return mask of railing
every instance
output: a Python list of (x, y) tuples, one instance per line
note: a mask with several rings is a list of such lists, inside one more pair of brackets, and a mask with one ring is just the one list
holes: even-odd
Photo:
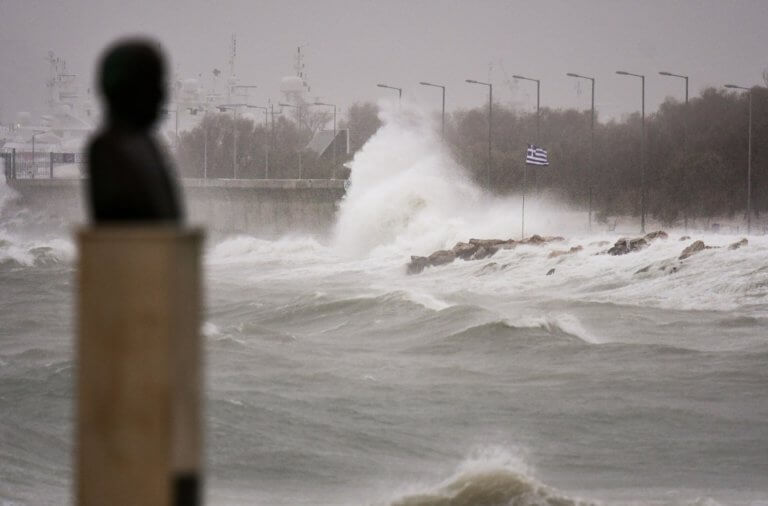
[[(84, 157), (82, 153), (40, 152), (19, 152), (14, 149), (8, 152), (0, 152), (0, 158), (3, 162), (4, 168), (4, 173), (6, 180), (21, 179), (39, 179), (59, 177), (80, 177), (83, 173), (83, 167)], [(61, 169), (64, 165), (70, 168), (65, 175), (57, 174), (57, 168)]]

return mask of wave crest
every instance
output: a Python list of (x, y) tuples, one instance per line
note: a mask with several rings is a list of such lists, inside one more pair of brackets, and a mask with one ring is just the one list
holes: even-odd
[(567, 496), (548, 486), (542, 484), (530, 476), (530, 472), (521, 460), (508, 452), (497, 448), (481, 450), (461, 464), (455, 474), (444, 482), (425, 491), (405, 494), (391, 502), (391, 506), (545, 506), (571, 506), (595, 504)]

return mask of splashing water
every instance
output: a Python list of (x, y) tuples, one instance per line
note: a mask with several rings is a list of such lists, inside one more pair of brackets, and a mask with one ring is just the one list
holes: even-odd
[[(519, 237), (521, 222), (521, 199), (517, 197), (499, 198), (484, 192), (472, 182), (466, 170), (455, 161), (435, 133), (435, 129), (425, 113), (414, 110), (398, 111), (384, 103), (380, 115), (383, 125), (356, 155), (352, 162), (351, 187), (341, 204), (335, 231), (335, 245), (346, 254), (356, 255), (437, 249), (471, 237)], [(560, 233), (565, 229), (578, 229), (584, 221), (580, 215), (544, 198), (532, 199), (526, 198), (526, 229), (536, 233)]]

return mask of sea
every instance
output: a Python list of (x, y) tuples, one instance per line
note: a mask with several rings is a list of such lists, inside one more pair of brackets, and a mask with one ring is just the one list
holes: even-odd
[[(214, 505), (566, 506), (571, 505), (768, 505), (768, 236), (748, 236), (748, 246), (728, 249), (744, 235), (673, 229), (643, 250), (616, 257), (604, 253), (619, 237), (640, 235), (635, 222), (587, 224), (587, 215), (532, 187), (527, 192), (525, 234), (562, 235), (563, 242), (518, 246), (482, 260), (454, 262), (407, 276), (405, 266), (409, 259), (473, 238), (521, 238), (523, 196), (494, 197), (472, 183), (420, 113), (384, 113), (385, 124), (353, 158), (350, 185), (331, 233), (323, 235), (292, 233), (266, 240), (257, 234), (207, 235), (204, 260), (206, 298), (203, 332), (205, 355), (205, 500)], [(19, 204), (12, 189), (0, 184), (0, 506), (72, 504), (73, 460), (74, 297), (77, 260), (72, 224)], [(712, 247), (680, 261), (681, 250), (697, 239)], [(581, 250), (552, 257), (577, 245)]]

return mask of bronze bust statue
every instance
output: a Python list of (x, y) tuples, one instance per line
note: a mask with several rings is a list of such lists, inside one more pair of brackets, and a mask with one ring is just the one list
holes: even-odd
[(156, 42), (139, 39), (119, 41), (105, 52), (100, 64), (98, 84), (106, 106), (105, 122), (102, 128), (91, 140), (88, 151), (88, 181), (87, 185), (90, 217), (94, 223), (164, 222), (171, 224), (181, 224), (183, 217), (176, 181), (170, 165), (152, 134), (152, 128), (156, 122), (166, 95), (164, 59)]

